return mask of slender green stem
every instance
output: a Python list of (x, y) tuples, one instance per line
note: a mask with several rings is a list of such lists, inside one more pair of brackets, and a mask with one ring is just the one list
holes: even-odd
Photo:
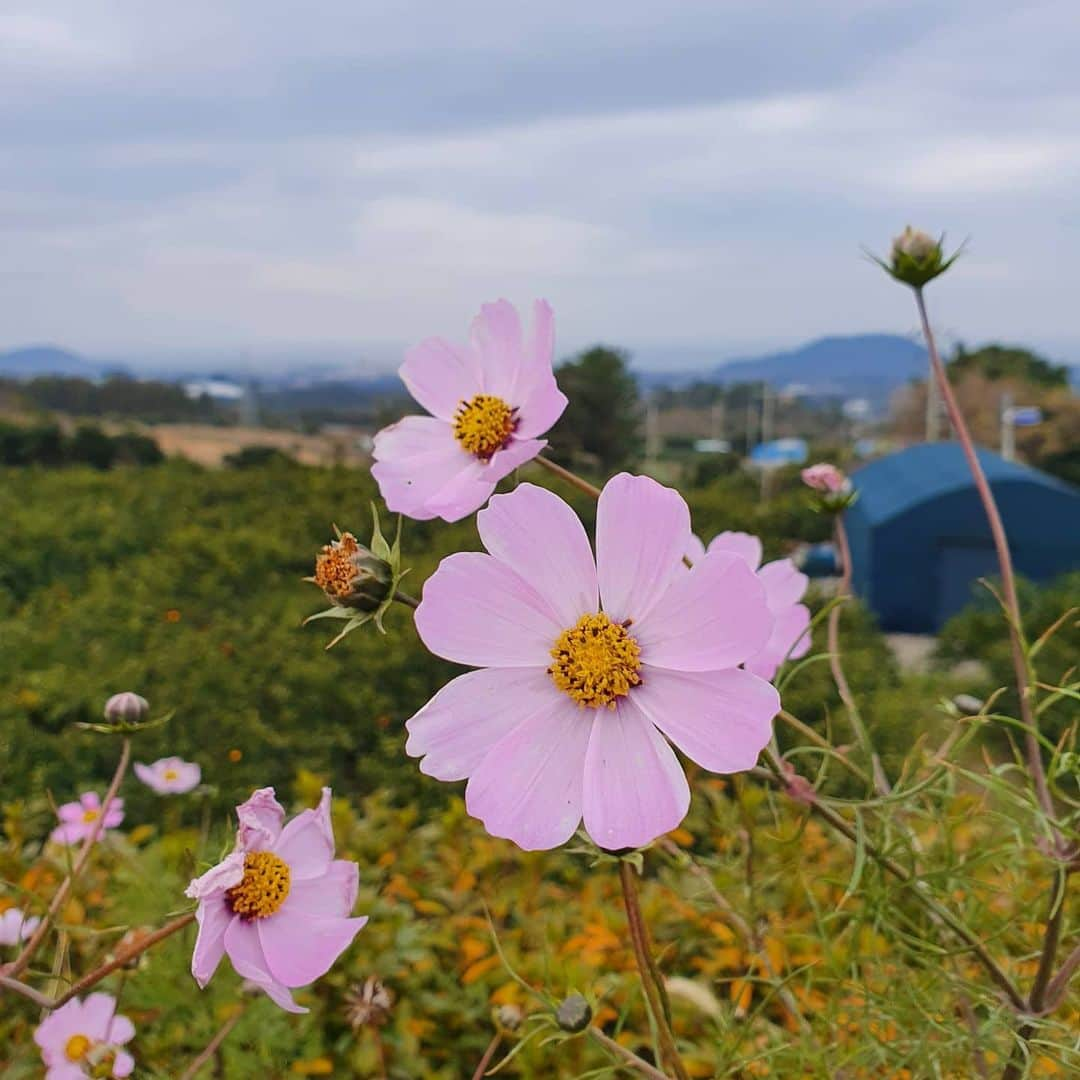
[(472, 1080), (482, 1080), (501, 1043), (502, 1038), (501, 1033), (496, 1032), (488, 1044), (481, 1059), (473, 1073)]
[(533, 460), (538, 464), (547, 469), (561, 479), (571, 484), (584, 493), (594, 498), (598, 498), (600, 494), (600, 489), (571, 471), (556, 463), (543, 455), (538, 455)]
[[(935, 377), (952, 424), (963, 451), (988, 521), (995, 548), (1002, 580), (1003, 598), (1007, 613), (1012, 658), (1025, 734), (1026, 757), (1040, 807), (1051, 823), (1055, 815), (1039, 747), (1027, 661), (1022, 634), (1022, 624), (1013, 566), (1003, 523), (992, 492), (978, 458), (974, 444), (944, 368), (929, 321), (922, 289), (915, 288), (915, 298)], [(1061, 842), (1057, 829), (1051, 824), (1059, 849)]]
[(619, 864), (620, 879), (631, 939), (644, 992), (658, 1032), (661, 1055), (678, 1080), (689, 1080), (689, 1076), (680, 1058), (671, 1028), (663, 983), (652, 956), (647, 927), (640, 909), (633, 867), (626, 861), (622, 859)]
[[(842, 663), (839, 641), (839, 621), (843, 604), (838, 603), (829, 610), (827, 629), (827, 643), (830, 667), (840, 698), (844, 705), (856, 737), (871, 766), (873, 777), (873, 786), (879, 795), (887, 795), (891, 791), (880, 760), (875, 750), (857, 704), (848, 684)], [(841, 565), (841, 577), (837, 595), (845, 598), (851, 596), (852, 558), (842, 514), (836, 514), (834, 533)]]
[(68, 875), (64, 878), (53, 897), (46, 912), (37, 928), (14, 961), (3, 971), (6, 975), (17, 978), (29, 965), (67, 899), (75, 883), (89, 860), (92, 850), (103, 830), (108, 810), (116, 796), (126, 771), (130, 759), (131, 743), (129, 738), (123, 738), (121, 754), (110, 785), (102, 802), (99, 813), (84, 841)]
[(588, 1030), (589, 1036), (613, 1055), (621, 1059), (628, 1067), (653, 1080), (671, 1080), (668, 1076), (654, 1067), (634, 1053), (608, 1036), (598, 1028), (591, 1026)]
[(419, 601), (410, 595), (398, 589), (393, 596), (394, 601), (398, 602), (414, 610), (419, 607)]
[(193, 1080), (204, 1066), (209, 1063), (225, 1040), (238, 1023), (246, 1010), (246, 1006), (242, 1006), (230, 1016), (206, 1046), (181, 1075), (180, 1080)]
[[(1002, 990), (1017, 1011), (1024, 1012), (1028, 1007), (1024, 997), (994, 959), (980, 938), (960, 920), (925, 891), (924, 884), (905, 867), (883, 852), (869, 838), (863, 837), (862, 847), (866, 854), (885, 870), (911, 888), (911, 894), (926, 910), (930, 912), (956, 936), (965, 943), (995, 984)], [(812, 811), (853, 843), (858, 844), (860, 839), (851, 824), (834, 809), (815, 797), (809, 804)], [(787, 784), (779, 761), (767, 748), (765, 752), (772, 772), (762, 770), (762, 774), (769, 777), (780, 788)]]

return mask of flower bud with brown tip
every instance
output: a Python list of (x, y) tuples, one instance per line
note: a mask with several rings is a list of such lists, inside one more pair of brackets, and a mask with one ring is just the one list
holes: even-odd
[(359, 543), (351, 533), (345, 532), (339, 538), (324, 546), (316, 559), (314, 576), (310, 580), (320, 587), (333, 605), (340, 607), (352, 608), (368, 612), (376, 611), (387, 597), (393, 584), (393, 571), (390, 565)]
[(501, 1031), (511, 1034), (516, 1033), (520, 1028), (524, 1018), (523, 1010), (517, 1005), (512, 1003), (505, 1003), (495, 1008), (493, 1016), (496, 1027)]

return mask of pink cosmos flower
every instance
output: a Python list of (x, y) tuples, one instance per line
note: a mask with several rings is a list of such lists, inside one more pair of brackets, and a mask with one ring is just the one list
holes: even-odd
[(422, 520), (439, 517), (450, 522), (462, 519), (483, 505), (501, 479), (539, 453), (547, 443), (541, 437), (565, 410), (567, 399), (557, 387), (552, 368), (554, 340), (553, 312), (546, 301), (535, 301), (532, 338), (525, 342), (517, 310), (507, 300), (484, 305), (472, 326), (470, 344), (458, 347), (441, 339), (430, 339), (409, 351), (399, 373), (410, 393), (432, 416), (407, 416), (375, 436), (373, 474), (389, 510)]
[(131, 1075), (135, 1064), (132, 1055), (120, 1048), (134, 1037), (134, 1026), (128, 1017), (115, 1014), (116, 998), (106, 993), (93, 993), (83, 1001), (76, 997), (47, 1016), (36, 1029), (33, 1038), (40, 1048), (46, 1069), (45, 1080), (78, 1080), (85, 1077), (109, 1077), (122, 1078)]
[[(102, 813), (101, 800), (95, 792), (88, 792), (80, 795), (79, 800), (59, 806), (58, 813), (61, 824), (52, 831), (50, 839), (55, 842), (71, 845), (82, 842), (91, 832)], [(123, 798), (114, 798), (109, 804), (99, 836), (109, 829), (116, 828), (123, 820)]]
[(40, 918), (27, 916), (19, 908), (10, 908), (0, 913), (0, 946), (14, 946), (31, 937), (40, 923)]
[[(715, 537), (708, 547), (708, 553), (726, 551), (739, 557), (754, 571), (765, 590), (767, 604), (774, 618), (772, 633), (760, 651), (746, 660), (743, 667), (764, 679), (771, 680), (786, 659), (797, 659), (807, 654), (811, 644), (809, 631), (810, 611), (804, 604), (799, 603), (807, 588), (808, 578), (798, 570), (790, 559), (778, 559), (761, 566), (762, 544), (758, 537), (742, 532), (725, 531)], [(687, 555), (693, 564), (706, 555), (706, 548), (698, 536), (692, 536)]]
[(828, 463), (818, 463), (802, 470), (801, 477), (805, 485), (820, 492), (831, 494), (845, 490), (848, 484), (848, 480), (845, 474), (837, 467)]
[(610, 850), (643, 846), (678, 825), (689, 809), (690, 791), (672, 743), (702, 767), (724, 773), (750, 769), (769, 737), (780, 698), (773, 686), (738, 666), (763, 648), (773, 628), (764, 588), (744, 561), (724, 551), (706, 556), (688, 573), (682, 562), (691, 534), (688, 508), (679, 494), (647, 478), (620, 474), (607, 483), (598, 501), (595, 560), (583, 526), (568, 505), (551, 492), (527, 483), (494, 498), (476, 520), (487, 553), (457, 553), (446, 558), (426, 583), (414, 623), (427, 648), (443, 658), (480, 668), (451, 680), (408, 723), (407, 753), (423, 757), (420, 770), (443, 781), (467, 779), (466, 807), (493, 835), (510, 839), (526, 850), (552, 848), (570, 838), (582, 819), (595, 843)]
[(222, 862), (189, 884), (186, 895), (199, 901), (196, 916), (199, 929), (192, 960), (192, 973), (201, 988), (206, 986), (225, 953), (240, 976), (258, 985), (280, 1007), (295, 1014), (309, 1011), (295, 1004), (289, 989), (306, 985), (325, 974), (367, 921), (367, 917), (349, 918), (358, 893), (358, 867), (354, 862), (333, 859), (335, 846), (330, 816), (330, 789), (324, 787), (319, 807), (303, 811), (283, 827), (284, 811), (271, 788), (262, 788), (237, 809), (239, 824), (234, 851)]
[(166, 757), (151, 764), (135, 763), (133, 768), (137, 778), (160, 795), (186, 793), (197, 787), (201, 780), (201, 770), (198, 764), (186, 762), (178, 757)]

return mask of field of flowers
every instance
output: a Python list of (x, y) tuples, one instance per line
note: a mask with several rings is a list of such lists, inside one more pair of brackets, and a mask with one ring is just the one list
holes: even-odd
[[(815, 593), (782, 555), (786, 544), (833, 529), (843, 557), (850, 486), (833, 465), (812, 467), (759, 507), (736, 476), (684, 496), (643, 475), (585, 480), (538, 454), (566, 402), (551, 376), (552, 312), (538, 302), (529, 338), (508, 303), (484, 307), (466, 348), (429, 341), (408, 354), (402, 378), (431, 416), (406, 418), (378, 435), (372, 473), (387, 508), (408, 518), (400, 544), (366, 523), (372, 480), (356, 472), (284, 466), (212, 474), (184, 465), (103, 475), (26, 470), (0, 490), (0, 726), (3, 839), (0, 845), (0, 1068), (4, 1077), (46, 1077), (552, 1076), (940, 1078), (1074, 1075), (1080, 1064), (1074, 869), (1078, 866), (1075, 643), (1076, 608), (1021, 610), (1005, 551), (990, 676), (903, 675), (842, 581), (831, 600)], [(952, 262), (927, 235), (905, 231), (886, 268), (916, 292)], [(967, 434), (940, 376), (958, 437)], [(965, 629), (945, 634), (956, 660)]]

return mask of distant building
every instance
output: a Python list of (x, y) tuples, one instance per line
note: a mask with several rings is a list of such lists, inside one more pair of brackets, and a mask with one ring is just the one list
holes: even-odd
[(803, 438), (782, 438), (758, 444), (750, 451), (749, 460), (751, 465), (763, 469), (776, 468), (786, 465), (804, 464), (808, 456), (808, 444)]
[[(876, 614), (884, 630), (932, 633), (974, 598), (979, 577), (995, 577), (999, 572), (988, 523), (960, 446), (954, 442), (918, 445), (877, 460), (857, 470), (851, 478), (860, 496), (845, 516), (852, 552), (854, 589)], [(1039, 583), (1080, 567), (1080, 491), (1036, 470), (1007, 460), (987, 450), (978, 450), (979, 459), (991, 485), (1003, 519), (1017, 572)]]
[(247, 392), (244, 386), (225, 379), (210, 378), (206, 379), (188, 381), (183, 384), (184, 391), (189, 398), (196, 399), (206, 396), (217, 400), (238, 402), (243, 400)]

